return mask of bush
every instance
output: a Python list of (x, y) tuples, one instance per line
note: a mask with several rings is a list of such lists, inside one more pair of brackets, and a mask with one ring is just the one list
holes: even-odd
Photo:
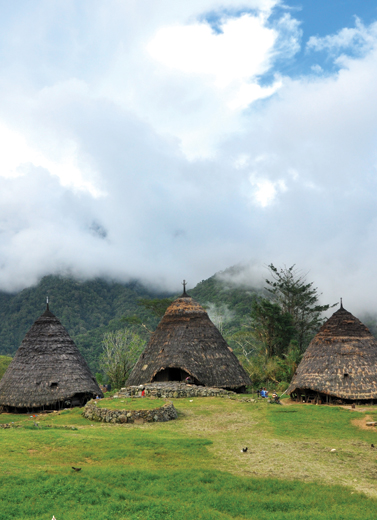
[(4, 374), (12, 360), (13, 359), (9, 356), (0, 356), (0, 379), (2, 378)]

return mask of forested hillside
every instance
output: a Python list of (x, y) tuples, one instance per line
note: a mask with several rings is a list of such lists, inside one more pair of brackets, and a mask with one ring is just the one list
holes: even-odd
[[(222, 280), (222, 276), (216, 274), (211, 277), (198, 283), (195, 288), (187, 292), (200, 303), (205, 306), (212, 320), (218, 327), (221, 322), (221, 329), (229, 331), (241, 328), (250, 315), (252, 303), (257, 297), (261, 295), (261, 291), (256, 289), (248, 288), (247, 289), (230, 285)], [(233, 268), (230, 268), (220, 274), (227, 274), (231, 275)]]
[(55, 276), (47, 276), (36, 286), (28, 288), (16, 294), (0, 293), (0, 354), (7, 355), (13, 355), (19, 346), (25, 334), (34, 322), (44, 311), (46, 307), (46, 296), (49, 296), (50, 308), (69, 332), (93, 370), (97, 368), (96, 363), (101, 347), (101, 341), (104, 331), (125, 327), (121, 320), (124, 316), (136, 314), (151, 327), (155, 327), (158, 320), (137, 304), (139, 298), (158, 297), (164, 297), (166, 294), (156, 294), (137, 282), (122, 284), (99, 279), (91, 281), (82, 282), (72, 279)]
[[(159, 319), (139, 303), (142, 298), (152, 298), (177, 297), (179, 294), (155, 293), (136, 281), (123, 284), (99, 279), (85, 282), (57, 276), (45, 276), (37, 286), (28, 288), (16, 294), (0, 293), (0, 355), (14, 355), (26, 333), (34, 322), (46, 309), (46, 296), (48, 296), (51, 310), (66, 328), (94, 372), (99, 371), (98, 358), (102, 349), (102, 339), (105, 332), (117, 330), (130, 325), (126, 318), (137, 316), (151, 331), (157, 326)], [(255, 292), (225, 287), (215, 275), (201, 282), (193, 289), (187, 292), (201, 303), (205, 305), (216, 323), (216, 314), (224, 317), (224, 328), (239, 327), (245, 316), (249, 314), (251, 304), (255, 296)], [(148, 338), (144, 327), (138, 327), (138, 333)]]
[[(57, 276), (46, 276), (38, 285), (26, 289), (16, 294), (0, 293), (0, 355), (14, 355), (26, 333), (36, 319), (44, 312), (46, 305), (46, 296), (49, 296), (50, 308), (66, 328), (85, 358), (94, 373), (101, 371), (98, 361), (103, 348), (102, 342), (104, 333), (130, 327), (145, 339), (150, 339), (147, 330), (154, 330), (160, 319), (142, 304), (144, 299), (169, 298), (173, 299), (180, 294), (156, 293), (136, 281), (122, 284), (101, 279), (85, 282)], [(222, 281), (231, 279), (234, 267), (200, 282), (195, 288), (188, 288), (188, 293), (206, 308), (212, 320), (221, 331), (237, 354), (241, 356), (243, 351), (239, 339), (243, 341), (250, 332), (251, 319), (253, 304), (257, 298), (263, 296), (261, 290), (236, 287)], [(368, 317), (359, 316), (375, 335), (377, 330), (376, 319), (371, 313)], [(140, 326), (142, 322), (146, 327)]]

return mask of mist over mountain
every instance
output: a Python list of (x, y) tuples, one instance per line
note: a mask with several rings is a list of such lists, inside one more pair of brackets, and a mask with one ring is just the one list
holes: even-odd
[(136, 281), (123, 284), (102, 279), (83, 281), (51, 275), (45, 277), (36, 285), (14, 294), (0, 293), (0, 354), (9, 354), (13, 355), (19, 346), (25, 334), (34, 322), (46, 310), (46, 296), (48, 296), (50, 309), (62, 323), (75, 341), (89, 363), (93, 369), (100, 351), (103, 333), (108, 330), (118, 329), (126, 326), (121, 320), (123, 316), (136, 314), (145, 320), (151, 327), (156, 326), (156, 319), (138, 305), (138, 298), (147, 298), (164, 297), (166, 293), (157, 293), (146, 288)]
[[(14, 294), (0, 292), (0, 355), (14, 355), (26, 333), (34, 322), (46, 309), (46, 296), (48, 296), (50, 309), (66, 328), (94, 372), (99, 370), (98, 360), (102, 349), (102, 341), (104, 333), (132, 326), (127, 319), (136, 317), (151, 330), (155, 329), (160, 319), (140, 304), (141, 299), (169, 298), (174, 299), (180, 295), (182, 291), (155, 291), (136, 280), (126, 283), (121, 283), (98, 278), (90, 281), (82, 281), (69, 277), (48, 275), (37, 284)], [(194, 287), (188, 286), (187, 292), (205, 307), (212, 321), (225, 335), (233, 333), (250, 324), (250, 312), (253, 301), (260, 296), (267, 296), (263, 290), (264, 280), (260, 275), (267, 272), (264, 268), (259, 272), (256, 266), (245, 265), (237, 265), (219, 272), (200, 282)], [(377, 317), (372, 308), (369, 313), (357, 314), (352, 308), (347, 307), (377, 335)], [(148, 341), (149, 335), (142, 326), (136, 331)]]
[(110, 279), (125, 285), (137, 280), (158, 292), (178, 292), (184, 276), (192, 285), (240, 261), (253, 266), (249, 278), (242, 272), (230, 274), (231, 284), (237, 279), (241, 286), (259, 287), (265, 265), (298, 265), (319, 288), (325, 302), (336, 302), (342, 296), (347, 307), (357, 313), (376, 308), (377, 281), (373, 275), (377, 250), (377, 187), (376, 164), (377, 102), (377, 27), (375, 2), (350, 0), (343, 2), (296, 0), (169, 0), (109, 1), (87, 0), (76, 1), (21, 0), (5, 3), (0, 20), (0, 50), (2, 77), (0, 89), (0, 289), (13, 294), (38, 283), (46, 274), (83, 280)]
[[(88, 281), (81, 281), (71, 278), (50, 275), (45, 277), (36, 285), (13, 294), (0, 292), (0, 354), (13, 355), (21, 343), (26, 333), (34, 322), (46, 309), (46, 296), (48, 296), (50, 309), (64, 325), (93, 370), (98, 369), (98, 358), (102, 348), (102, 339), (105, 332), (130, 326), (125, 318), (137, 316), (152, 331), (160, 320), (140, 304), (140, 299), (171, 298), (178, 297), (182, 292), (157, 292), (136, 281), (122, 283), (99, 279)], [(248, 313), (256, 292), (249, 289), (230, 288), (223, 283), (217, 274), (203, 281), (194, 288), (189, 290), (189, 294), (206, 306), (214, 322), (220, 313), (223, 321), (228, 316), (233, 325), (240, 324), (242, 317)], [(144, 330), (140, 328), (139, 333), (143, 334)]]

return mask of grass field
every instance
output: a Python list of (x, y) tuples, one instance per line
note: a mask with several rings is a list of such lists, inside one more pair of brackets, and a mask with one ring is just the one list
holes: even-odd
[[(79, 408), (35, 417), (1, 414), (0, 423), (13, 422), (21, 428), (0, 429), (1, 458), (0, 519), (51, 519), (53, 514), (59, 520), (108, 520), (213, 519), (294, 520), (302, 519), (335, 520), (375, 520), (377, 513), (377, 450), (370, 447), (377, 442), (377, 429), (364, 426), (367, 419), (377, 420), (377, 408), (349, 410), (337, 407), (286, 404), (280, 406), (261, 401), (253, 403), (217, 398), (173, 399), (179, 414), (178, 420), (165, 423), (146, 423), (142, 425), (93, 423), (83, 418)], [(155, 407), (163, 403), (158, 400), (133, 400), (134, 406)], [(72, 471), (71, 466), (82, 467), (80, 472)], [(243, 446), (248, 446), (248, 453), (240, 453)], [(104, 399), (99, 406), (110, 407)], [(120, 406), (130, 409), (126, 402)]]

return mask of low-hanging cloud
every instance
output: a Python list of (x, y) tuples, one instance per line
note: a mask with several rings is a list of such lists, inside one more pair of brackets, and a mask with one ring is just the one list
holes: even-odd
[[(376, 289), (372, 272), (377, 251), (376, 178), (376, 95), (377, 65), (374, 28), (355, 24), (354, 30), (368, 34), (368, 48), (346, 55), (344, 45), (335, 51), (335, 37), (310, 43), (311, 54), (332, 44), (330, 56), (338, 64), (336, 72), (322, 72), (289, 79), (276, 65), (292, 58), (301, 44), (299, 25), (291, 12), (272, 22), (268, 18), (278, 2), (254, 0), (235, 6), (234, 2), (163, 2), (165, 12), (146, 0), (139, 6), (114, 1), (105, 11), (102, 2), (83, 2), (84, 17), (78, 13), (74, 2), (26, 2), (27, 13), (1, 22), (11, 24), (2, 37), (4, 79), (0, 85), (0, 134), (3, 150), (0, 175), (0, 289), (9, 291), (21, 289), (48, 273), (67, 273), (81, 278), (106, 277), (121, 280), (139, 278), (154, 286), (176, 290), (183, 277), (193, 286), (200, 280), (239, 262), (252, 264), (232, 281), (250, 287), (263, 285), (266, 264), (297, 265), (316, 283), (326, 302), (336, 302), (341, 295), (355, 311), (374, 307)], [(232, 33), (225, 30), (238, 21), (257, 23), (261, 33), (275, 35), (260, 56), (260, 67), (242, 77), (242, 70), (231, 86), (215, 82), (220, 69), (212, 69), (212, 80), (204, 69), (187, 70), (183, 62), (165, 63), (160, 52), (154, 55), (152, 42), (175, 27), (198, 28), (212, 41)], [(231, 106), (232, 96), (244, 86), (255, 85), (261, 89), (252, 103)], [(218, 13), (217, 23), (224, 33), (211, 27), (211, 13)], [(253, 53), (252, 41), (242, 59)], [(148, 6), (148, 19), (140, 12)], [(266, 97), (262, 89), (273, 88)]]

